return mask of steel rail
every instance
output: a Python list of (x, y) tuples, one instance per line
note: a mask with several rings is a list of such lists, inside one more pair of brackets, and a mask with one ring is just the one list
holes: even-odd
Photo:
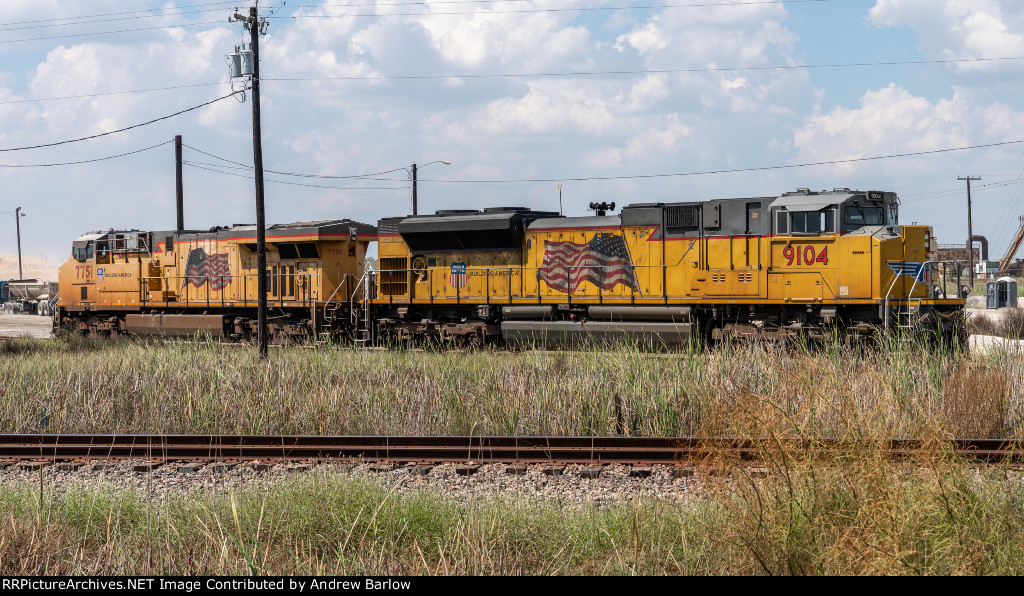
[(58, 461), (133, 460), (168, 461), (339, 461), (406, 462), (611, 464), (648, 465), (687, 465), (712, 458), (733, 458), (750, 462), (767, 458), (779, 450), (827, 458), (883, 448), (892, 458), (910, 458), (939, 451), (979, 462), (1024, 462), (1024, 443), (998, 439), (965, 439), (937, 442), (908, 439), (854, 442), (834, 439), (773, 441), (727, 438), (676, 437), (672, 438), (633, 437), (453, 436), (436, 437), (412, 436), (202, 435), (1, 434), (0, 439), (0, 462), (28, 460)]

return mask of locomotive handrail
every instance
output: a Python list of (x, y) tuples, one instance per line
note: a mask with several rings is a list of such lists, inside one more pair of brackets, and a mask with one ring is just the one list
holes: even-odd
[[(506, 276), (509, 281), (509, 290), (508, 295), (511, 299), (511, 279), (515, 276), (512, 272), (551, 270), (566, 270), (570, 279), (572, 270), (584, 268), (589, 269), (617, 269), (622, 267), (607, 265), (537, 266), (513, 265), (497, 265), (493, 266), (474, 266), (473, 271), (483, 271), (487, 288), (487, 296), (491, 297), (490, 286), (490, 279), (493, 271), (508, 272)], [(374, 272), (378, 282), (383, 274), (397, 274), (426, 273), (426, 281), (422, 282), (418, 281), (410, 283), (406, 291), (401, 294), (382, 292), (391, 298), (407, 294), (411, 296), (415, 283), (427, 283), (430, 287), (429, 300), (434, 300), (433, 285), (433, 273), (450, 271), (449, 267), (428, 267), (424, 269), (401, 268), (391, 269), (382, 269)], [(631, 265), (631, 269), (657, 269), (666, 270), (671, 267), (679, 266), (675, 264), (653, 264)], [(733, 271), (756, 271), (762, 268), (753, 266), (735, 268)], [(584, 298), (594, 296), (603, 299), (603, 291), (595, 294), (585, 294), (578, 296)], [(454, 298), (458, 304), (463, 298), (458, 290), (455, 296), (442, 298)], [(638, 290), (633, 290), (630, 294), (644, 298), (643, 293)], [(826, 283), (829, 291), (836, 297), (835, 291)], [(567, 292), (567, 300), (571, 303), (572, 295)], [(542, 298), (539, 294), (538, 300)], [(666, 288), (661, 289), (665, 292)]]
[(324, 304), (325, 312), (326, 314), (326, 309), (330, 304), (337, 293), (345, 282), (352, 274), (344, 274), (332, 293), (329, 297)]
[[(353, 304), (355, 295), (364, 284), (369, 274), (372, 275), (372, 271), (365, 270), (349, 297), (349, 320), (354, 329), (358, 324)], [(369, 341), (369, 336), (363, 340), (352, 337), (353, 341)], [(364, 289), (365, 294), (370, 293)]]
[[(210, 305), (219, 302), (222, 307), (226, 306), (228, 301), (225, 293), (227, 284), (216, 290), (208, 287), (205, 299), (190, 300), (188, 293), (189, 280), (201, 277), (192, 275), (176, 275), (174, 276), (139, 276), (141, 302), (142, 306), (151, 301), (146, 298), (147, 292), (144, 286), (146, 282), (157, 280), (164, 282), (171, 280), (183, 280), (181, 287), (174, 290), (176, 296), (181, 289), (185, 290), (184, 301), (174, 299), (174, 302), (183, 303), (187, 306), (196, 303)], [(206, 280), (197, 290), (208, 285), (211, 279), (242, 279), (243, 287), (241, 300), (229, 300), (233, 303), (241, 302), (246, 303), (250, 302), (245, 281), (250, 278), (258, 277), (257, 273), (206, 275)], [(291, 296), (285, 295), (283, 288), (273, 299), (282, 305), (286, 302), (298, 302), (316, 304), (318, 299), (308, 293), (300, 298), (297, 291)], [(300, 281), (305, 278), (316, 278), (315, 288), (319, 289), (320, 273), (301, 270), (300, 272), (272, 274), (268, 272), (268, 277), (283, 277), (291, 280)], [(211, 300), (211, 296), (214, 292), (218, 294), (217, 298)], [(300, 288), (302, 283), (294, 283), (295, 288)], [(153, 302), (166, 302), (163, 300), (156, 300)], [(271, 292), (270, 286), (266, 291)]]
[(889, 304), (888, 306), (889, 297), (894, 287), (900, 276), (895, 274), (884, 299), (883, 302), (884, 327), (887, 332), (889, 328)]

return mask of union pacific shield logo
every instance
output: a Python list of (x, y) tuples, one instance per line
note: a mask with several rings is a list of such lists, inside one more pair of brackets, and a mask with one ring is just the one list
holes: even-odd
[(928, 262), (889, 261), (886, 263), (896, 276), (905, 275), (909, 276), (917, 283), (923, 283), (928, 267)]
[(467, 269), (466, 263), (462, 262), (455, 263), (452, 263), (450, 270), (450, 284), (454, 287), (458, 289), (464, 288), (467, 284), (468, 280)]

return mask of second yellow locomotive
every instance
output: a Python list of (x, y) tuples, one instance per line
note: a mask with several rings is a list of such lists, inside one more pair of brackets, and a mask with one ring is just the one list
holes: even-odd
[(959, 340), (963, 335), (963, 299), (943, 295), (931, 266), (936, 247), (931, 227), (898, 224), (898, 199), (893, 192), (840, 190), (816, 192), (803, 189), (780, 196), (628, 205), (617, 215), (570, 217), (522, 208), (501, 208), (478, 211), (442, 211), (437, 214), (380, 220), (377, 296), (370, 301), (375, 337), (460, 337), (481, 343), (494, 338), (543, 341), (632, 336), (670, 342), (684, 341), (698, 333), (712, 336), (782, 334), (866, 334), (877, 328), (894, 326), (926, 329)]

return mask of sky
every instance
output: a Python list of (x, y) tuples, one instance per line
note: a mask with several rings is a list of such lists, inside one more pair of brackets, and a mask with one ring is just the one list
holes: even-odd
[[(779, 195), (799, 188), (892, 190), (902, 197), (901, 221), (932, 225), (940, 244), (964, 243), (967, 235), (966, 184), (957, 177), (973, 176), (973, 232), (988, 237), (994, 258), (1000, 258), (1017, 232), (1024, 206), (1024, 3), (1011, 0), (520, 0), (480, 1), (264, 0), (258, 6), (268, 25), (260, 43), (262, 125), (268, 223), (344, 217), (375, 224), (379, 218), (411, 213), (411, 165), (417, 162), (420, 212), (516, 205), (557, 211), (560, 190), (566, 215), (586, 215), (589, 202), (633, 203)], [(16, 253), (13, 210), (21, 206), (22, 252), (61, 263), (75, 237), (96, 229), (173, 229), (175, 222), (174, 134), (184, 136), (185, 225), (192, 230), (255, 221), (251, 92), (224, 98), (246, 84), (229, 78), (225, 57), (249, 35), (228, 17), (253, 5), (222, 1), (4, 0), (0, 5), (0, 253)]]

